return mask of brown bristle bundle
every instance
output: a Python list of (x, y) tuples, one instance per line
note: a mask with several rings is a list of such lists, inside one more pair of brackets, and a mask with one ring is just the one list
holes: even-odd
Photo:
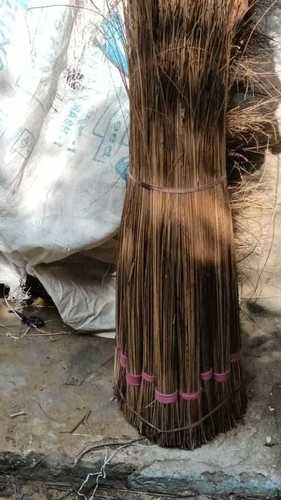
[[(243, 143), (249, 135), (264, 137), (264, 147), (274, 126), (271, 112), (266, 112), (269, 96), (262, 76), (257, 75), (258, 46), (254, 17), (256, 11), (254, 3), (242, 0), (128, 0), (124, 9), (129, 63), (130, 131), (130, 170), (122, 222), (117, 287), (117, 340), (115, 378), (115, 393), (126, 417), (141, 433), (162, 446), (193, 449), (234, 426), (245, 410), (245, 390), (241, 373), (238, 283), (231, 200), (229, 187), (241, 183), (242, 167), (236, 160), (237, 142)], [(234, 96), (244, 92), (244, 98), (236, 102)], [(234, 180), (235, 167), (240, 172)]]

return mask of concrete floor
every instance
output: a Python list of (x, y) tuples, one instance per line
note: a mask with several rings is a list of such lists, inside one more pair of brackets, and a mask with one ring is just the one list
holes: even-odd
[[(155, 500), (163, 494), (186, 498), (197, 494), (210, 495), (275, 496), (281, 493), (281, 299), (267, 297), (256, 302), (246, 301), (242, 303), (242, 316), (244, 335), (244, 362), (248, 383), (249, 405), (244, 422), (228, 434), (219, 436), (215, 441), (193, 452), (161, 449), (139, 440), (139, 435), (125, 421), (112, 397), (112, 372), (114, 345), (112, 340), (74, 334), (61, 324), (54, 309), (37, 309), (36, 313), (47, 320), (46, 329), (51, 335), (28, 333), (24, 338), (15, 339), (27, 330), (13, 314), (9, 314), (2, 307), (0, 363), (0, 498), (44, 498), (39, 495), (42, 481), (50, 491), (46, 498), (80, 498), (76, 493), (89, 473), (94, 474), (100, 471), (106, 457), (112, 456), (100, 481), (101, 488), (117, 488), (112, 497), (105, 491), (109, 498), (139, 499), (151, 497), (139, 496), (136, 492), (150, 492)], [(18, 495), (22, 487), (28, 488), (28, 481), (35, 481), (37, 494)], [(97, 478), (93, 475), (86, 484), (90, 487), (80, 490), (89, 499)]]
[[(249, 403), (244, 421), (237, 428), (195, 451), (163, 450), (140, 439), (135, 430), (127, 424), (112, 397), (112, 375), (114, 348), (114, 340), (76, 334), (62, 324), (54, 308), (40, 308), (30, 311), (45, 319), (47, 335), (32, 330), (25, 335), (26, 327), (2, 305), (0, 312), (0, 499), (6, 498), (30, 500), (91, 499), (157, 500), (161, 498), (200, 498), (225, 496), (232, 499), (257, 496), (281, 498), (281, 253), (281, 216), (279, 204), (264, 226), (269, 228), (269, 237), (264, 239), (266, 243), (261, 250), (262, 258), (250, 260), (254, 278), (266, 263), (258, 288), (247, 286), (243, 291), (241, 309), (244, 349), (243, 361), (247, 379)], [(99, 484), (97, 494), (92, 496), (98, 478)], [(258, 299), (253, 300), (254, 291)]]

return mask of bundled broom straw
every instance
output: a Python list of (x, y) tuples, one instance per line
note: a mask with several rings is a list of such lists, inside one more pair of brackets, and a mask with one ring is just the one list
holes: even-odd
[[(272, 11), (273, 7), (280, 5), (280, 0), (251, 0), (243, 18), (237, 26), (234, 42), (234, 56), (231, 63), (230, 76), (229, 104), (226, 119), (227, 143), (227, 167), (228, 183), (231, 196), (231, 204), (234, 226), (235, 246), (239, 269), (239, 281), (246, 280), (248, 269), (243, 264), (246, 258), (252, 254), (259, 245), (259, 240), (262, 234), (260, 216), (264, 210), (274, 211), (274, 203), (272, 196), (272, 188), (265, 179), (266, 171), (263, 167), (266, 151), (280, 149), (280, 139), (278, 122), (275, 116), (275, 112), (280, 102), (280, 81), (275, 72), (273, 51), (274, 41), (264, 34), (264, 29), (268, 16)], [(255, 222), (255, 233), (253, 233), (253, 226)]]
[[(126, 33), (128, 43), (130, 116), (130, 171), (123, 215), (118, 269), (117, 316), (117, 341), (115, 379), (115, 392), (126, 418), (144, 435), (161, 446), (178, 447), (193, 449), (232, 427), (245, 411), (245, 392), (241, 375), (238, 284), (232, 216), (228, 186), (235, 162), (233, 154), (226, 151), (230, 142), (234, 151), (237, 137), (245, 132), (240, 117), (243, 105), (234, 105), (232, 97), (237, 86), (248, 85), (251, 76), (247, 62), (249, 52), (240, 46), (246, 32), (249, 36), (243, 41), (252, 49), (254, 4), (238, 0), (127, 0), (125, 10)], [(264, 130), (265, 125), (252, 117), (250, 127), (245, 120), (245, 130)]]

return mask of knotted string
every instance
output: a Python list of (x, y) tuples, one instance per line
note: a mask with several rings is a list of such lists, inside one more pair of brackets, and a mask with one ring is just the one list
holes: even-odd
[(189, 188), (182, 189), (178, 188), (159, 186), (153, 184), (147, 183), (135, 178), (129, 173), (128, 178), (133, 182), (143, 188), (152, 191), (156, 191), (165, 193), (170, 194), (174, 194), (183, 195), (207, 190), (212, 189), (218, 185), (222, 184), (223, 185), (227, 185), (227, 177), (223, 176), (215, 178), (212, 182), (202, 185), (199, 184), (196, 186)]

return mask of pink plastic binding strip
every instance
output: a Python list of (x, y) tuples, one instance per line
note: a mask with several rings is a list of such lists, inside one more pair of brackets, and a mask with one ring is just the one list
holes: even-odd
[(240, 361), (241, 359), (241, 353), (235, 353), (231, 355), (231, 362)]
[(124, 368), (126, 368), (127, 367), (128, 357), (127, 355), (121, 352), (120, 355), (120, 365)]
[(180, 394), (180, 398), (186, 401), (192, 401), (200, 399), (201, 395), (201, 391), (197, 391), (199, 392), (189, 393), (185, 393), (181, 392)]
[(128, 385), (135, 386), (140, 386), (141, 384), (142, 379), (142, 375), (138, 375), (127, 373), (126, 377), (127, 383)]
[(200, 374), (201, 380), (206, 381), (210, 381), (212, 379), (213, 375), (213, 371), (212, 369), (207, 372), (203, 372)]
[(173, 393), (169, 394), (162, 393), (156, 390), (155, 391), (155, 399), (159, 402), (163, 404), (173, 404), (177, 402), (178, 398), (178, 392)]
[(147, 373), (143, 372), (142, 375), (142, 379), (147, 382), (152, 383), (156, 380), (155, 379), (154, 375), (151, 375)]
[(214, 378), (216, 382), (224, 383), (228, 381), (230, 373), (230, 370), (228, 370), (228, 371), (220, 373), (214, 373)]

